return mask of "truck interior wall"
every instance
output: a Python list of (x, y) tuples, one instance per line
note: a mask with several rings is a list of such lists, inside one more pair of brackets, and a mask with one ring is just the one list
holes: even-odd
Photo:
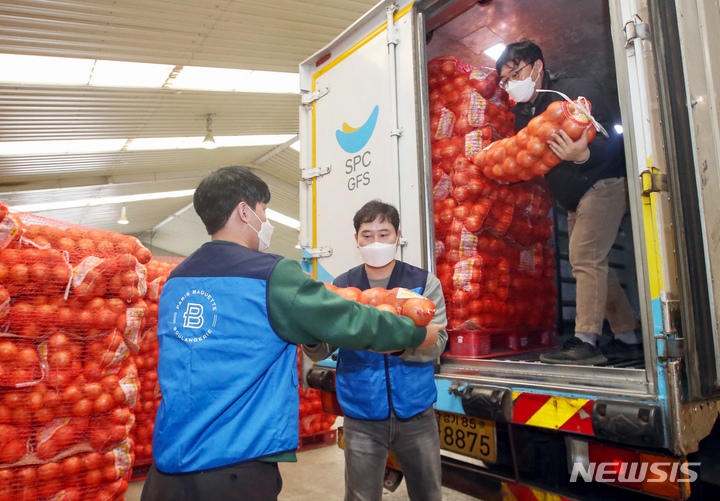
[(439, 11), (427, 18), (426, 28), (431, 39), (426, 48), (427, 60), (446, 55), (453, 55), (462, 60), (478, 66), (495, 67), (495, 61), (481, 51), (497, 42), (513, 42), (527, 38), (541, 46), (547, 66), (551, 71), (580, 76), (602, 82), (611, 102), (615, 103), (614, 116), (620, 124), (615, 67), (610, 29), (610, 17), (606, 0), (558, 0), (542, 2), (542, 9), (536, 0), (503, 0), (487, 2), (463, 1), (455, 2), (467, 5), (466, 10), (456, 17), (448, 18), (446, 13), (452, 6)]
[(702, 213), (698, 191), (697, 173), (694, 158), (694, 148), (687, 102), (688, 97), (683, 70), (683, 55), (680, 49), (677, 14), (674, 2), (648, 2), (650, 22), (659, 28), (652, 30), (658, 74), (658, 85), (661, 98), (665, 137), (669, 191), (671, 195), (678, 266), (678, 280), (680, 284), (682, 311), (682, 336), (685, 340), (689, 393), (693, 399), (701, 399), (718, 395), (720, 391), (712, 315), (712, 307), (709, 303), (708, 272), (703, 245)]
[[(568, 252), (567, 213), (556, 204), (553, 210), (557, 212), (554, 218), (555, 222), (554, 236), (559, 277), (559, 304), (566, 303), (558, 315), (557, 323), (559, 335), (569, 335), (574, 333), (575, 317), (576, 312), (574, 303), (576, 291), (576, 285), (568, 259)], [(626, 293), (636, 316), (640, 317), (638, 288), (637, 283), (630, 213), (628, 212), (623, 219), (614, 244), (609, 256), (609, 265), (615, 272), (621, 285)], [(604, 331), (609, 332), (609, 327), (605, 321)]]

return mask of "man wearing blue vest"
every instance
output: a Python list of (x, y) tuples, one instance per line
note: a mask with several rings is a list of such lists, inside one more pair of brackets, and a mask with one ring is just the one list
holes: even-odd
[(147, 477), (141, 500), (201, 500), (276, 500), (282, 486), (277, 462), (294, 461), (299, 439), (297, 344), (329, 343), (355, 350), (389, 351), (435, 345), (440, 325), (417, 328), (412, 320), (344, 299), (303, 272), (296, 261), (261, 252), (269, 248), (273, 228), (264, 214), (271, 195), (266, 184), (246, 167), (225, 167), (207, 175), (194, 193), (194, 207), (212, 238), (175, 268), (164, 285), (159, 305), (158, 337), (160, 345), (158, 376), (163, 398), (157, 413), (153, 439), (154, 464)]
[[(410, 348), (391, 353), (375, 353), (340, 347), (338, 356), (336, 378), (337, 397), (344, 414), (344, 437), (346, 501), (381, 501), (387, 451), (392, 451), (399, 461), (406, 481), (409, 498), (413, 501), (441, 501), (441, 465), (438, 427), (432, 405), (436, 400), (433, 360), (437, 359), (445, 347), (447, 335), (443, 329), (435, 343), (426, 347)], [(396, 208), (377, 199), (364, 205), (355, 215), (353, 220), (358, 248), (364, 263), (337, 277), (333, 283), (340, 287), (352, 286), (364, 290), (375, 287), (390, 289), (402, 286), (433, 300), (437, 308), (432, 322), (446, 326), (445, 304), (440, 281), (432, 273), (394, 259), (400, 238), (400, 218)], [(302, 347), (311, 359), (318, 361), (330, 355), (337, 346), (330, 343)]]

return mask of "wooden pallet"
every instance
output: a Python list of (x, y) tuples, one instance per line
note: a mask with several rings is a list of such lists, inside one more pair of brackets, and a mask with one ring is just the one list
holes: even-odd
[(300, 452), (313, 449), (337, 444), (337, 429), (331, 429), (311, 435), (300, 435), (299, 445), (297, 451)]

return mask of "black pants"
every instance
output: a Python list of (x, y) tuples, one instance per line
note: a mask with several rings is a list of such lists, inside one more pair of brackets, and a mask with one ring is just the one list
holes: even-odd
[(145, 481), (140, 501), (223, 501), (227, 500), (248, 501), (276, 501), (282, 487), (282, 480), (277, 463), (257, 461), (251, 461), (245, 463), (202, 472), (178, 475), (169, 475), (159, 472), (153, 464)]

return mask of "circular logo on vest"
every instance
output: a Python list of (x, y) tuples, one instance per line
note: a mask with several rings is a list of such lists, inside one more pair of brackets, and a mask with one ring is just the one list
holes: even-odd
[(176, 336), (182, 340), (191, 343), (203, 341), (211, 335), (217, 323), (217, 306), (214, 298), (207, 292), (203, 290), (186, 291), (177, 304), (173, 317), (173, 330)]

